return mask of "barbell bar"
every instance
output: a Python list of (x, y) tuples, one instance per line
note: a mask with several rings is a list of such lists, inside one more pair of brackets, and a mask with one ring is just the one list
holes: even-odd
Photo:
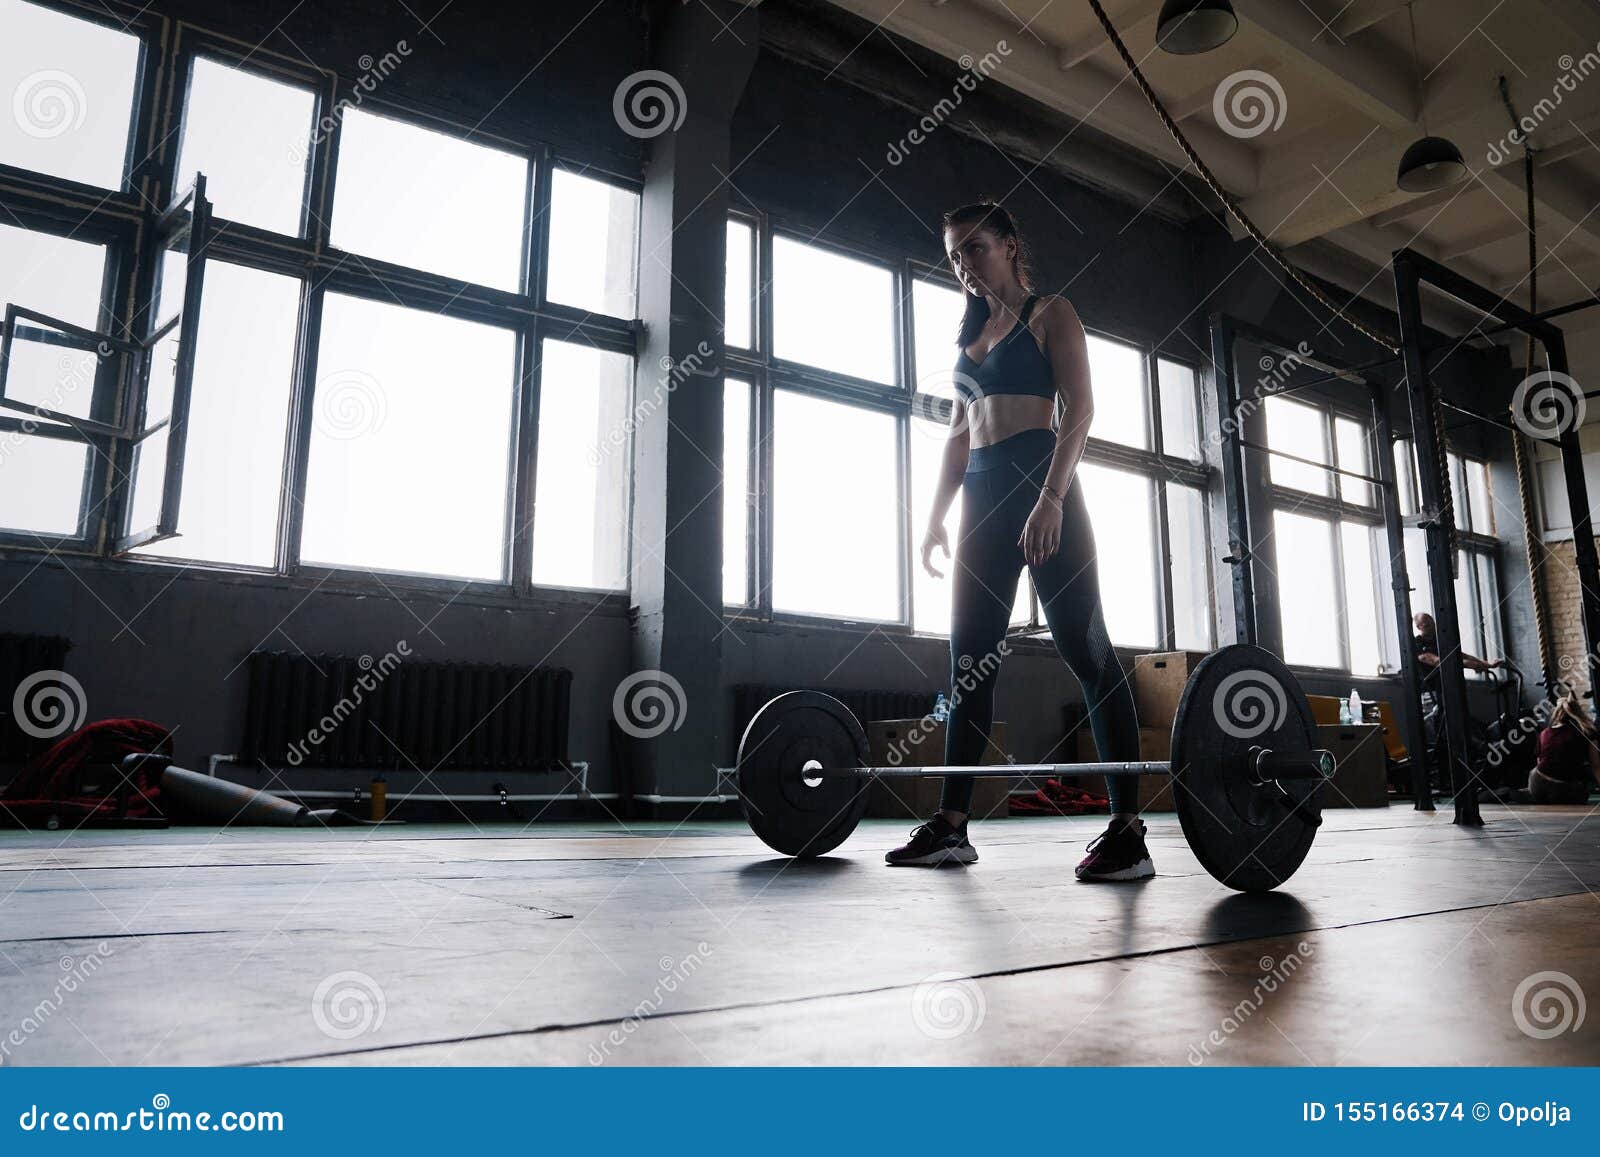
[(754, 714), (741, 739), (736, 775), (743, 814), (757, 836), (784, 855), (809, 858), (826, 854), (843, 842), (860, 822), (873, 779), (967, 776), (1026, 778), (1042, 775), (1167, 775), (1172, 778), (1174, 801), (1184, 835), (1199, 862), (1219, 881), (1240, 891), (1267, 891), (1287, 880), (1305, 859), (1321, 821), (1316, 792), (1337, 770), (1334, 754), (1311, 746), (1316, 727), (1308, 702), (1283, 661), (1257, 647), (1240, 644), (1222, 648), (1201, 660), (1184, 688), (1173, 723), (1170, 760), (1027, 765), (869, 766), (865, 730), (845, 705), (820, 691), (795, 691), (776, 696)]

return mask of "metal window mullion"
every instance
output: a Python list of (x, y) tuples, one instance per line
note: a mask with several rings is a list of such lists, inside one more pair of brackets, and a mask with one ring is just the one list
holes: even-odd
[(518, 421), (514, 444), (513, 487), (507, 548), (511, 552), (509, 570), (512, 592), (524, 596), (533, 594), (533, 523), (537, 515), (537, 471), (542, 390), (543, 319), (537, 315), (538, 304), (544, 301), (547, 281), (549, 212), (553, 166), (550, 150), (544, 147), (531, 161), (525, 198), (524, 267), (523, 291), (535, 306), (535, 316), (518, 323), (519, 366), (517, 391)]
[(280, 501), (278, 564), (283, 574), (294, 575), (302, 569), (301, 555), (309, 461), (310, 437), (314, 420), (315, 386), (319, 356), (321, 322), (326, 290), (305, 280), (302, 284), (300, 325), (297, 336), (298, 349), (291, 390), (291, 422), (283, 471)]

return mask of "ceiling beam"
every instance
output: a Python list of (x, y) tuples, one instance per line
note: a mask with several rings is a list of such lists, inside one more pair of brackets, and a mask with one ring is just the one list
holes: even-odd
[[(1090, 62), (1063, 73), (1059, 68), (1056, 47), (1041, 42), (1036, 32), (975, 5), (953, 3), (931, 9), (910, 7), (904, 0), (835, 0), (836, 5), (871, 22), (875, 27), (921, 45), (954, 61), (964, 55), (982, 59), (991, 52), (999, 56), (998, 42), (1006, 41), (1006, 52), (990, 79), (1073, 118), (1089, 119), (1096, 129), (1181, 169), (1188, 167), (1188, 158), (1164, 128), (1135, 84), (1124, 82), (1120, 61), (1111, 73)], [(1191, 142), (1226, 188), (1245, 191), (1256, 187), (1258, 162), (1249, 145), (1212, 127), (1196, 124), (1188, 130)], [(1136, 57), (1141, 45), (1129, 44)]]
[(1279, 0), (1234, 0), (1237, 15), (1271, 40), (1273, 53), (1278, 56), (1286, 68), (1300, 74), (1366, 118), (1388, 128), (1408, 127), (1418, 119), (1418, 104), (1410, 68), (1369, 46), (1358, 50), (1327, 35), (1322, 22), (1301, 4)]
[[(1097, 18), (1079, 39), (1070, 44), (1063, 44), (1058, 50), (1058, 67), (1063, 71), (1076, 67), (1103, 50), (1113, 50)], [(1149, 7), (1149, 0), (1135, 0), (1116, 13), (1108, 13), (1119, 34), (1126, 42), (1142, 35), (1147, 26), (1153, 27), (1159, 18), (1159, 7)]]
[(1406, 6), (1406, 0), (1351, 0), (1331, 22), (1331, 30), (1341, 39), (1347, 39), (1383, 21), (1396, 12), (1403, 11)]

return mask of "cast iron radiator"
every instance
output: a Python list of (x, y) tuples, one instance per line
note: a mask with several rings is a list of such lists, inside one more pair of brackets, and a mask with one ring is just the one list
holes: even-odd
[(404, 770), (461, 769), (551, 771), (567, 768), (572, 673), (569, 669), (392, 660), (392, 652), (375, 662), (370, 657), (320, 656), (258, 651), (249, 656), (249, 682), (240, 759), (251, 764)]

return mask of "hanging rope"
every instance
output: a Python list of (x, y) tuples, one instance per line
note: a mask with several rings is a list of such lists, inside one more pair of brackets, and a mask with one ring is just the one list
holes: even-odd
[[(1286, 274), (1315, 300), (1348, 325), (1394, 355), (1402, 353), (1398, 340), (1371, 328), (1344, 312), (1312, 281), (1289, 262), (1242, 210), (1194, 149), (1159, 99), (1098, 0), (1088, 0), (1111, 42), (1154, 111), (1215, 196), (1221, 201), (1229, 213)], [(1438, 453), (1434, 467), (1438, 473), (1441, 498), (1438, 520), (1448, 542), (1452, 581), (1456, 577), (1458, 562), (1458, 535), (1454, 513), (1453, 491), (1448, 469), (1448, 444), (1445, 437), (1443, 411), (1435, 390), (1432, 416)]]
[[(1547, 698), (1555, 698), (1555, 692), (1548, 675), (1555, 667), (1546, 632), (1547, 615), (1544, 596), (1545, 550), (1543, 541), (1535, 529), (1536, 512), (1534, 508), (1531, 472), (1525, 437), (1517, 430), (1512, 436), (1525, 548), (1529, 565), (1531, 594), (1541, 666), (1547, 674), (1546, 692)], [(1534, 182), (1534, 152), (1527, 135), (1523, 133), (1529, 275), (1529, 312), (1538, 311), (1537, 246)], [(1520, 121), (1511, 102), (1507, 78), (1502, 74), (1499, 78), (1500, 95), (1514, 126), (1520, 127)], [(1531, 333), (1526, 336), (1525, 355), (1525, 373), (1533, 374), (1536, 343)]]

